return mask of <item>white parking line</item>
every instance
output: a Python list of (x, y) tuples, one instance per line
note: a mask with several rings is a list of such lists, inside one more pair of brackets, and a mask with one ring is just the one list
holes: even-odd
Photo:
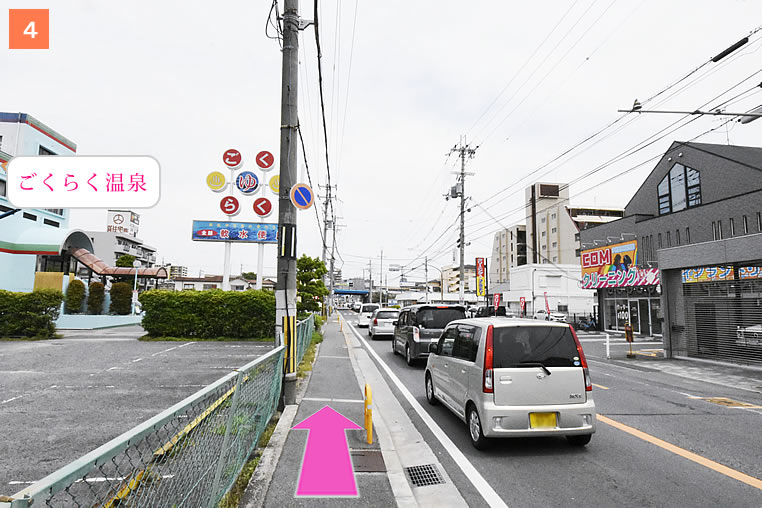
[(492, 507), (508, 508), (506, 504), (473, 465), (437, 424), (390, 368), (354, 327), (349, 325), (353, 332), (369, 353), (384, 370), (416, 412), (464, 474), (488, 504)]

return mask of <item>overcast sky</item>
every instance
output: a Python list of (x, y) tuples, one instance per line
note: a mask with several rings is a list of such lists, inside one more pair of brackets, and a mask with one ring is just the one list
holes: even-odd
[[(746, 47), (720, 62), (704, 65), (710, 58), (762, 25), (762, 2), (755, 0), (591, 0), (534, 2), (321, 0), (320, 26), (331, 176), (338, 189), (337, 265), (345, 276), (359, 276), (372, 256), (376, 280), (382, 248), (385, 262), (418, 267), (426, 254), (433, 266), (451, 265), (457, 234), (458, 203), (442, 196), (454, 182), (459, 160), (446, 154), (463, 137), (478, 151), (467, 167), (466, 194), (472, 198), (472, 210), (467, 216), (467, 262), (490, 254), (494, 230), (522, 221), (523, 190), (531, 180), (569, 182), (617, 157), (621, 160), (570, 186), (573, 204), (623, 207), (672, 141), (687, 140), (714, 128), (696, 141), (761, 146), (762, 122), (724, 125), (720, 117), (704, 117), (671, 132), (689, 120), (679, 115), (630, 115), (551, 165), (545, 164), (622, 115), (615, 110), (629, 108), (637, 97), (642, 103), (695, 69), (700, 70), (645, 105), (644, 109), (692, 110), (722, 106), (729, 111), (746, 111), (761, 104), (762, 60), (762, 32), (753, 35)], [(77, 143), (79, 155), (153, 155), (162, 165), (162, 198), (155, 208), (143, 210), (139, 238), (158, 248), (158, 261), (189, 266), (190, 274), (222, 272), (223, 245), (190, 241), (192, 219), (224, 219), (218, 205), (221, 196), (205, 187), (206, 174), (222, 169), (221, 152), (230, 147), (243, 151), (246, 169), (253, 169), (256, 152), (269, 149), (279, 162), (281, 52), (278, 41), (265, 37), (269, 0), (209, 2), (164, 0), (120, 2), (58, 0), (54, 2), (24, 1), (24, 8), (51, 8), (50, 51), (3, 50), (3, 111), (29, 113)], [(320, 118), (314, 26), (300, 35), (300, 116), (313, 186), (327, 183)], [(299, 212), (298, 252), (319, 258), (322, 244), (313, 209)], [(106, 210), (74, 210), (70, 226), (105, 231)], [(257, 247), (233, 245), (232, 272), (256, 270)], [(249, 198), (239, 196), (245, 207), (237, 221), (257, 221)], [(275, 248), (266, 247), (265, 274), (275, 275)], [(301, 2), (301, 17), (313, 19), (313, 2)], [(655, 142), (625, 158), (619, 156), (646, 140)], [(7, 27), (8, 10), (0, 9), (0, 23)]]

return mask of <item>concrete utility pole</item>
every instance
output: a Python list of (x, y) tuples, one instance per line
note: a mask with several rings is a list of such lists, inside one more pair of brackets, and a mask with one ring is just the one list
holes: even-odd
[(425, 258), (425, 302), (429, 304), (429, 297), (428, 278), (428, 270), (427, 255)]
[(333, 306), (334, 298), (334, 293), (335, 275), (334, 271), (335, 261), (336, 234), (336, 220), (335, 216), (333, 220), (332, 235), (332, 242), (330, 262), (330, 270), (329, 293), (329, 305)]
[(459, 236), (460, 250), (459, 304), (463, 305), (465, 300), (464, 292), (465, 278), (464, 258), (465, 254), (465, 181), (466, 174), (465, 170), (466, 158), (473, 158), (477, 148), (472, 148), (465, 143), (465, 137), (461, 139), (460, 146), (454, 146), (450, 151), (450, 153), (456, 152), (461, 159), (461, 169), (459, 177), (460, 189), (460, 234)]
[[(296, 380), (296, 243), (296, 210), (290, 200), (290, 190), (296, 182), (297, 173), (298, 117), (297, 109), (298, 99), (298, 35), (299, 29), (298, 0), (285, 0), (283, 16), (282, 82), (280, 166), (277, 273), (276, 292), (276, 336), (282, 334), (286, 350), (285, 372), (287, 384)], [(294, 403), (289, 400), (289, 387), (283, 387), (286, 394), (286, 403)]]
[(383, 250), (381, 250), (380, 270), (379, 291), (379, 305), (383, 307), (383, 283), (384, 279), (383, 274)]

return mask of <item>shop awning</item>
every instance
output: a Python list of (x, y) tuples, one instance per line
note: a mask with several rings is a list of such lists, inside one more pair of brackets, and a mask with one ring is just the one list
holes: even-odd
[[(98, 275), (135, 275), (137, 269), (130, 267), (114, 267), (110, 266), (91, 252), (83, 248), (72, 250), (71, 255)], [(152, 267), (150, 268), (138, 268), (137, 273), (138, 277), (168, 278), (167, 270), (163, 267)]]
[(41, 228), (32, 227), (21, 232), (15, 238), (5, 239), (0, 239), (0, 252), (5, 252), (13, 254), (60, 255), (64, 250), (76, 247), (93, 250), (92, 242), (84, 231), (77, 229), (56, 229), (51, 227)]

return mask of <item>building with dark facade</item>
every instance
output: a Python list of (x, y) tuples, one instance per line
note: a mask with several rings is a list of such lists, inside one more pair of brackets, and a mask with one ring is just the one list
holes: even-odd
[(637, 334), (662, 336), (666, 354), (671, 357), (689, 357), (762, 366), (762, 148), (698, 143), (674, 142), (625, 207), (625, 216), (621, 219), (580, 231), (583, 287), (597, 291), (598, 308), (604, 329), (620, 331), (629, 322)]

